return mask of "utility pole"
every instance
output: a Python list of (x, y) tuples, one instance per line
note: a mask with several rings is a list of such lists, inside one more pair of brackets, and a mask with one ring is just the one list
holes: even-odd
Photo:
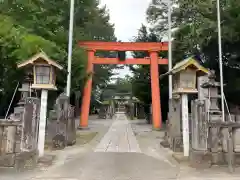
[[(165, 3), (167, 3), (168, 15), (168, 71), (171, 71), (172, 69), (172, 16), (171, 18), (172, 14), (172, 1), (170, 0), (164, 0)], [(173, 90), (172, 83), (172, 75), (169, 75), (169, 99), (172, 99), (172, 88)], [(157, 4), (156, 0), (153, 4), (154, 7), (158, 8), (162, 8), (162, 6), (158, 5)]]
[[(172, 17), (171, 19), (172, 11), (172, 7), (171, 0), (168, 0), (168, 42), (169, 46), (168, 53), (168, 71), (171, 71), (172, 69)], [(169, 99), (172, 99), (172, 87), (173, 89), (172, 80), (172, 75), (169, 75)]]
[(69, 34), (68, 51), (68, 69), (67, 82), (67, 86), (66, 93), (68, 97), (70, 97), (71, 87), (71, 74), (72, 58), (72, 47), (73, 41), (72, 43), (73, 39), (73, 30), (74, 14), (74, 1), (76, 0), (70, 0), (70, 13), (69, 30)]
[(223, 75), (222, 54), (222, 46), (221, 29), (221, 23), (220, 4), (220, 0), (217, 0), (217, 14), (218, 30), (218, 41), (219, 57), (219, 61), (220, 77), (220, 84), (221, 96), (221, 100), (222, 116), (222, 120), (224, 123), (225, 119), (225, 115), (224, 102), (224, 92), (223, 85), (224, 87), (223, 80)]

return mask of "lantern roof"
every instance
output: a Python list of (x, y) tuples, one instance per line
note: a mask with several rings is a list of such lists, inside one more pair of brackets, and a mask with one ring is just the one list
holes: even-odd
[(109, 105), (110, 103), (110, 101), (108, 100), (106, 100), (101, 103), (104, 105)]
[(194, 56), (192, 56), (188, 58), (181, 61), (174, 66), (170, 71), (166, 73), (161, 75), (162, 77), (166, 75), (169, 75), (178, 73), (187, 69), (188, 68), (194, 69), (196, 70), (198, 74), (203, 75), (209, 74), (209, 70), (204, 67), (201, 65), (200, 64)]
[(53, 60), (48, 57), (42, 50), (40, 53), (36, 54), (29, 59), (26, 60), (18, 64), (17, 67), (20, 68), (30, 65), (33, 65), (35, 61), (40, 60), (38, 59), (42, 59), (45, 60), (48, 64), (53, 66), (61, 70), (64, 68)]
[(100, 104), (103, 104), (103, 102), (99, 101), (101, 100), (95, 99), (96, 102)]

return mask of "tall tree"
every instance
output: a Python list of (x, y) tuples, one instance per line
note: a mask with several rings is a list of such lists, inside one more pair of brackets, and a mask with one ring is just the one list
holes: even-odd
[[(10, 79), (10, 77), (16, 81), (21, 80), (20, 72), (16, 70), (16, 63), (42, 50), (43, 50), (51, 57), (59, 61), (66, 69), (67, 65), (68, 30), (69, 18), (69, 9), (70, 1), (66, 0), (50, 0), (46, 1), (38, 0), (33, 0), (30, 2), (27, 0), (15, 1), (17, 0), (2, 0), (0, 8), (1, 27), (0, 32), (0, 48), (1, 52), (0, 57), (2, 72), (5, 78), (4, 80), (0, 79), (0, 89), (3, 89), (0, 93), (1, 103), (2, 107), (6, 107), (10, 99), (15, 86), (4, 82), (15, 82)], [(81, 90), (88, 77), (85, 71), (87, 62), (87, 56), (83, 49), (78, 47), (77, 42), (81, 40), (94, 40), (115, 41), (114, 30), (113, 25), (109, 21), (109, 16), (105, 7), (99, 7), (99, 4), (97, 0), (76, 0), (75, 6), (74, 41), (72, 64), (72, 92), (76, 90)], [(113, 66), (106, 67), (102, 66), (95, 67), (94, 83), (94, 89), (104, 86), (109, 80), (112, 73)], [(61, 92), (66, 85), (66, 70), (64, 74), (58, 76), (58, 84), (60, 87)], [(3, 96), (4, 92), (8, 92), (7, 96)], [(3, 103), (2, 98), (6, 98), (5, 103)], [(9, 76), (14, 73), (13, 77)]]
[[(215, 70), (219, 78), (218, 45), (216, 1), (208, 0), (199, 1), (195, 0), (191, 1), (177, 0), (173, 8), (173, 27), (176, 29), (173, 31), (174, 39), (173, 43), (174, 49), (173, 57), (176, 62), (190, 55), (196, 55), (200, 58), (204, 66)], [(231, 102), (238, 103), (234, 97), (239, 93), (239, 78), (240, 73), (239, 68), (239, 62), (240, 58), (238, 49), (240, 44), (239, 36), (240, 31), (239, 27), (240, 23), (239, 18), (240, 3), (236, 0), (229, 0), (227, 1), (221, 1), (221, 18), (222, 34), (223, 56), (223, 60), (224, 80), (226, 84), (224, 92), (225, 91), (226, 96)], [(149, 8), (147, 16), (149, 23), (154, 26), (154, 30), (157, 34), (166, 32), (166, 23), (167, 19), (166, 15), (167, 11), (166, 4), (164, 5), (161, 0), (157, 1), (157, 2), (153, 0)], [(165, 6), (162, 8), (158, 8), (151, 6), (155, 3)]]

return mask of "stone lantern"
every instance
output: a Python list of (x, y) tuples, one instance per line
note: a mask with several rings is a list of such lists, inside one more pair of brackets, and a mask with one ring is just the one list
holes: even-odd
[(29, 72), (28, 74), (27, 72), (21, 85), (21, 87), (18, 91), (22, 92), (21, 93), (21, 100), (23, 100), (28, 97), (31, 96), (31, 89), (32, 79), (31, 77), (33, 74)]
[(15, 108), (14, 106), (14, 115), (13, 113), (14, 118), (19, 116), (20, 114), (24, 109), (25, 101), (27, 97), (31, 97), (31, 89), (32, 77), (31, 79), (32, 75), (31, 72), (26, 72), (26, 74), (23, 81), (21, 85), (21, 88), (18, 89), (19, 92), (21, 92), (21, 97)]
[(208, 110), (210, 121), (215, 121), (221, 119), (222, 113), (220, 109), (219, 110), (218, 100), (222, 98), (221, 97), (219, 94), (218, 90), (220, 86), (220, 83), (215, 81), (216, 77), (215, 72), (214, 73), (213, 69), (208, 77), (208, 81), (202, 84), (202, 88), (207, 89), (207, 95), (206, 100), (207, 98), (209, 102)]
[(42, 52), (35, 55), (29, 59), (22, 62), (18, 64), (18, 68), (25, 68), (26, 73), (27, 72), (32, 72), (33, 76), (33, 84), (31, 85), (31, 89), (41, 90), (41, 103), (40, 116), (38, 142), (38, 147), (39, 155), (40, 157), (44, 155), (45, 133), (46, 122), (47, 106), (48, 90), (57, 90), (56, 85), (56, 70), (58, 69), (62, 71), (63, 67), (52, 60), (43, 52)]

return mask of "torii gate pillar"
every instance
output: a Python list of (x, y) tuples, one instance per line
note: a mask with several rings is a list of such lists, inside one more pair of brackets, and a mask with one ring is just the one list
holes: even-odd
[(150, 56), (151, 62), (150, 66), (151, 80), (152, 105), (152, 115), (153, 125), (154, 129), (160, 129), (162, 125), (161, 107), (160, 98), (159, 78), (158, 56), (158, 52), (150, 52)]
[(91, 75), (90, 76), (85, 85), (83, 95), (82, 101), (81, 112), (80, 128), (87, 128), (88, 126), (88, 122), (90, 106), (91, 95), (92, 85), (92, 80), (93, 66), (93, 62), (95, 57), (94, 53), (96, 52), (92, 51), (88, 51), (88, 58), (87, 69), (87, 73)]

